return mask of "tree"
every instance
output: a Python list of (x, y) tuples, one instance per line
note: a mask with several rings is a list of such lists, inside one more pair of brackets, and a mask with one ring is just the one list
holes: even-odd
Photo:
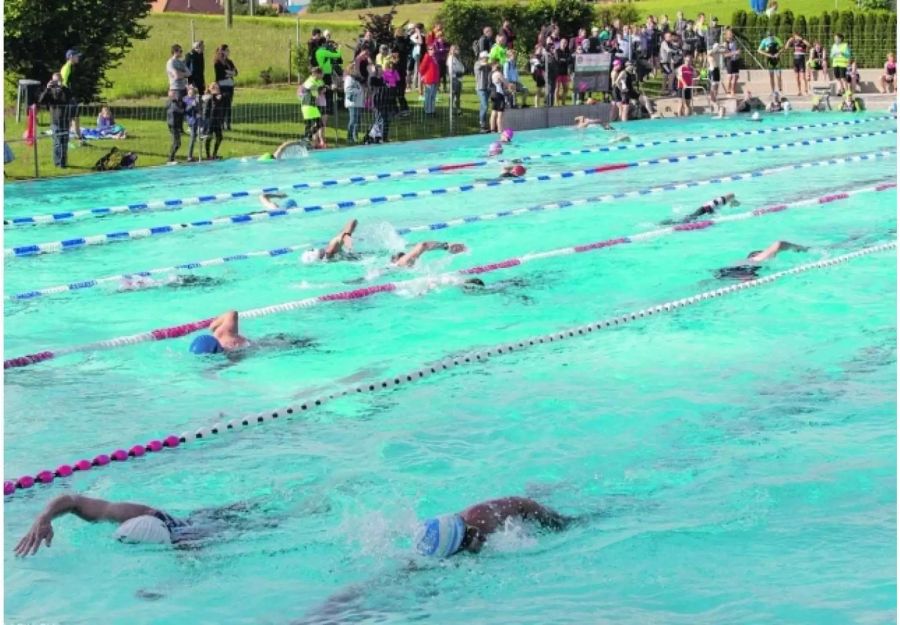
[(118, 65), (136, 40), (148, 38), (149, 26), (139, 23), (149, 12), (150, 4), (148, 0), (41, 0), (6, 0), (4, 21), (5, 48), (4, 56), (8, 78), (28, 77), (44, 83), (64, 64), (66, 51), (74, 48), (82, 53), (71, 87), (75, 96), (82, 102), (92, 102), (103, 88), (109, 86), (106, 76), (107, 70)]

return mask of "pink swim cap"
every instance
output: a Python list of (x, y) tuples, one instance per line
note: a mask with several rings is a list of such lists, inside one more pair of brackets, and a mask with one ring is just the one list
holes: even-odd
[(524, 176), (527, 171), (525, 167), (520, 164), (516, 164), (511, 170), (511, 172), (514, 176), (519, 177)]
[(502, 144), (499, 142), (493, 142), (490, 146), (488, 152), (489, 156), (495, 156), (501, 154), (503, 150)]
[(514, 132), (511, 128), (507, 128), (502, 131), (501, 136), (506, 142), (511, 141), (514, 135)]

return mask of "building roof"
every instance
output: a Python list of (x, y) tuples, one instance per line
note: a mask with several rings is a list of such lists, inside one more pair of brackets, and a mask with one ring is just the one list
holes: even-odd
[(152, 0), (151, 10), (154, 12), (179, 12), (190, 13), (221, 14), (225, 12), (221, 0)]

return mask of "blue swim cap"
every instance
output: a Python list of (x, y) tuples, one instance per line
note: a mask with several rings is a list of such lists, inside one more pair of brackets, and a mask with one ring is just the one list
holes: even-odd
[(196, 337), (190, 345), (189, 351), (195, 354), (214, 354), (224, 351), (218, 340), (213, 335), (205, 334)]
[(447, 514), (427, 520), (420, 526), (415, 539), (416, 549), (421, 555), (442, 558), (448, 557), (457, 552), (465, 537), (466, 526), (459, 514)]
[(282, 206), (283, 209), (287, 209), (297, 207), (297, 202), (293, 199), (288, 199)]

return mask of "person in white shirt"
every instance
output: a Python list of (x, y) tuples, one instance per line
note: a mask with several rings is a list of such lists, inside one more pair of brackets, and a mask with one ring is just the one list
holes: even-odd
[(460, 51), (458, 45), (451, 45), (447, 59), (447, 74), (450, 78), (451, 82), (451, 108), (457, 115), (461, 113), (461, 101), (462, 79), (465, 73), (465, 66), (460, 58)]

